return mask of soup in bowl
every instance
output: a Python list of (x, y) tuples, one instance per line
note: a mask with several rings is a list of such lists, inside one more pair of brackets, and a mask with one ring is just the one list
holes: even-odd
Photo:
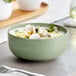
[(27, 60), (40, 61), (55, 59), (57, 58), (65, 51), (67, 43), (67, 29), (61, 26), (53, 24), (43, 23), (28, 23), (26, 24), (22, 24), (18, 25), (15, 27), (9, 29), (8, 34), (8, 39), (9, 47), (13, 54), (20, 58), (27, 59)]

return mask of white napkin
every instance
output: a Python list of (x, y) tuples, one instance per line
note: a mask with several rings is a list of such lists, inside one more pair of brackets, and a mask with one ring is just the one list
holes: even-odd
[(73, 73), (69, 74), (69, 76), (76, 76), (76, 72), (71, 72)]
[(64, 25), (70, 27), (76, 27), (76, 20), (70, 18), (64, 21)]

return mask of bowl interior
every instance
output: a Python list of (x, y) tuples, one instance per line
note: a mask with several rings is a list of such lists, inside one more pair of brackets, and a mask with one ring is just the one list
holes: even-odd
[[(67, 34), (67, 29), (65, 27), (54, 24), (42, 23), (28, 23), (24, 24), (16, 24), (15, 27), (11, 27), (8, 31), (8, 35), (9, 34), (13, 36), (15, 36), (11, 34), (10, 31), (17, 28), (22, 27), (24, 27), (29, 24), (31, 25), (38, 26), (42, 26), (47, 27), (51, 25), (53, 25), (57, 27), (58, 27), (59, 30), (64, 32), (65, 34), (63, 35)], [(18, 36), (18, 38), (19, 38), (19, 37)]]

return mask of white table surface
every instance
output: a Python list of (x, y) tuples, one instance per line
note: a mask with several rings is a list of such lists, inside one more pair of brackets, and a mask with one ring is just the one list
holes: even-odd
[[(41, 22), (49, 23), (54, 22), (52, 21), (58, 20), (65, 17), (69, 15), (69, 9), (71, 0), (45, 0), (49, 5), (48, 11), (44, 14), (38, 17), (30, 19), (26, 21), (20, 22), (23, 23), (29, 23), (36, 22), (40, 22), (43, 23)], [(5, 42), (3, 41), (7, 41), (7, 30), (11, 27), (13, 26), (9, 26), (7, 27), (1, 28), (0, 31), (0, 43)]]

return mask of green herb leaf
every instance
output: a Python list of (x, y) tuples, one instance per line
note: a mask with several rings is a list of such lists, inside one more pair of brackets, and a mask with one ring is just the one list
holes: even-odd
[(30, 36), (26, 36), (24, 37), (28, 39), (29, 37)]
[(47, 31), (50, 32), (54, 31), (54, 28), (55, 24), (50, 24), (49, 29), (48, 27)]
[(9, 3), (13, 0), (3, 0), (7, 3)]

